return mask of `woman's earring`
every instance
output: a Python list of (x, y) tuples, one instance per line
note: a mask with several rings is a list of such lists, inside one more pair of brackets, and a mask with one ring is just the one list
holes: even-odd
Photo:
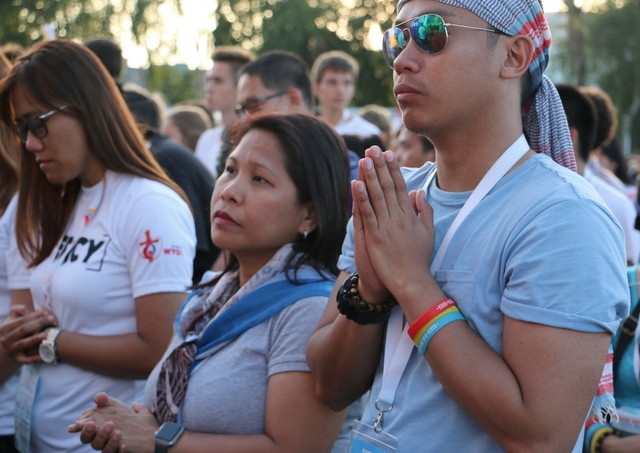
[(308, 234), (309, 234), (307, 230), (304, 230), (303, 235), (303, 240), (306, 240), (308, 236)]

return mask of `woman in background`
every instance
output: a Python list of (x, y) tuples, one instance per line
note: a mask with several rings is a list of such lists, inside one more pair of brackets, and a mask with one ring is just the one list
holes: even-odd
[(164, 122), (160, 132), (175, 141), (184, 145), (194, 152), (196, 144), (200, 136), (204, 131), (213, 127), (213, 123), (201, 108), (195, 106), (177, 105), (170, 109)]
[(16, 412), (16, 443), (21, 452), (74, 452), (91, 450), (65, 431), (99, 388), (129, 402), (141, 398), (141, 379), (145, 379), (166, 348), (171, 336), (171, 321), (191, 280), (195, 240), (193, 217), (180, 189), (164, 174), (150, 154), (114, 82), (95, 55), (87, 47), (60, 39), (38, 43), (22, 56), (0, 84), (0, 109), (2, 122), (12, 126), (22, 145), (18, 208), (16, 218), (18, 248), (31, 266), (30, 288), (36, 310), (10, 319), (0, 327), (1, 343), (10, 356), (28, 365), (22, 367)]

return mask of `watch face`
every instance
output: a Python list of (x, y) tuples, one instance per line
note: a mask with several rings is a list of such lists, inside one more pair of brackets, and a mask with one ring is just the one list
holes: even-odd
[(54, 363), (56, 359), (54, 348), (51, 344), (42, 344), (41, 342), (38, 349), (40, 358), (46, 363)]
[(174, 440), (176, 436), (182, 432), (184, 428), (179, 424), (171, 422), (165, 422), (157, 432), (156, 431), (155, 437), (157, 440), (161, 440), (167, 442)]

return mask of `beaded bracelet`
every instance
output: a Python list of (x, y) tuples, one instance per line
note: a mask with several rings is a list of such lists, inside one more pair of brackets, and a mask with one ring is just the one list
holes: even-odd
[(426, 353), (427, 346), (434, 336), (444, 327), (449, 324), (459, 320), (464, 321), (465, 319), (461, 312), (456, 309), (456, 311), (445, 316), (432, 323), (427, 329), (422, 336), (417, 344), (418, 349), (422, 356)]
[(455, 302), (451, 298), (446, 298), (430, 308), (426, 311), (413, 322), (409, 328), (408, 331), (409, 336), (413, 339), (416, 337), (420, 330), (421, 330), (432, 321), (435, 316), (444, 311), (452, 307), (456, 306)]
[(359, 293), (358, 286), (359, 276), (357, 272), (350, 275), (345, 281), (338, 292), (337, 297), (338, 310), (343, 315), (359, 324), (367, 324), (380, 323), (385, 321), (389, 318), (392, 308), (398, 304), (393, 296), (388, 300), (380, 304), (372, 304), (363, 300)]
[(602, 446), (605, 439), (611, 435), (617, 435), (617, 431), (611, 427), (605, 424), (600, 423), (596, 423), (591, 426), (587, 431), (585, 435), (587, 439), (586, 445), (589, 453), (602, 453)]

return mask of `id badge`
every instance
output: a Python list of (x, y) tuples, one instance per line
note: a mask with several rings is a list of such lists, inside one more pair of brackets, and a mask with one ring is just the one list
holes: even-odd
[(375, 432), (373, 426), (362, 423), (358, 421), (354, 421), (353, 429), (350, 436), (349, 453), (389, 453), (398, 451), (398, 443), (397, 438), (389, 434), (382, 432)]

